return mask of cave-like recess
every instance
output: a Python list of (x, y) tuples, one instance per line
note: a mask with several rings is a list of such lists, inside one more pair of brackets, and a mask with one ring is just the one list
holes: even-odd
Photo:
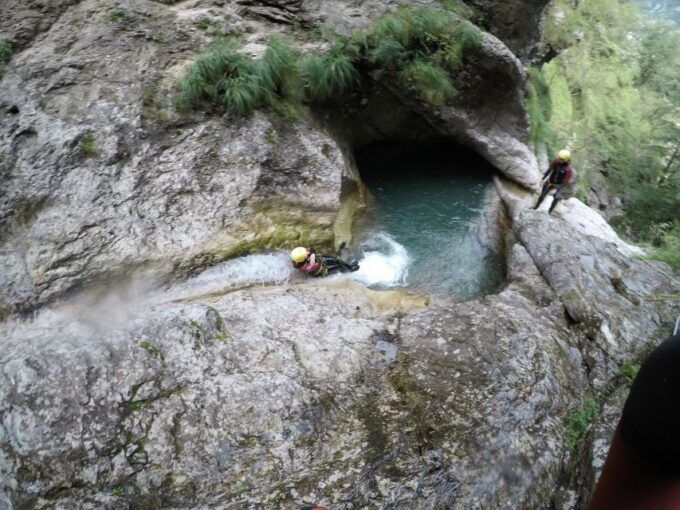
[(369, 209), (361, 228), (362, 233), (360, 244), (366, 251), (375, 247), (375, 234), (386, 233), (407, 249), (410, 260), (405, 285), (432, 294), (446, 294), (461, 299), (468, 299), (495, 292), (505, 279), (505, 267), (502, 248), (499, 244), (497, 213), (492, 207), (494, 194), (492, 178), (496, 170), (483, 158), (471, 149), (449, 138), (427, 138), (421, 141), (392, 139), (373, 142), (359, 147), (353, 154), (361, 177), (371, 196)]

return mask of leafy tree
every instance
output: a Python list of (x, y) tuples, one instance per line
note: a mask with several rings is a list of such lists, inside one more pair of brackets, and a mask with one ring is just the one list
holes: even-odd
[(670, 244), (677, 234), (675, 221), (679, 219), (680, 203), (680, 74), (680, 31), (667, 23), (651, 20), (641, 14), (631, 2), (612, 0), (573, 3), (568, 0), (557, 0), (548, 16), (545, 32), (546, 43), (562, 50), (556, 58), (539, 68), (531, 70), (527, 93), (527, 108), (532, 120), (531, 141), (537, 146), (544, 145), (551, 153), (563, 146), (571, 147), (575, 165), (579, 170), (581, 190), (589, 189), (595, 175), (604, 174), (609, 186), (625, 197), (625, 216), (617, 222), (639, 239), (662, 247)]

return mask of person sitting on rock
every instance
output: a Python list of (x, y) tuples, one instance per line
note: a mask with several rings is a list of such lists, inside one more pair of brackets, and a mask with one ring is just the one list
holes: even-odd
[(569, 182), (572, 177), (574, 172), (569, 162), (571, 158), (571, 152), (565, 149), (558, 152), (558, 158), (551, 162), (540, 183), (542, 186), (542, 192), (536, 204), (532, 209), (537, 209), (551, 190), (555, 190), (553, 201), (549, 209), (549, 214), (551, 213), (561, 198), (560, 194), (562, 190)]
[(357, 262), (348, 263), (338, 258), (328, 255), (317, 255), (312, 247), (307, 248), (303, 247), (297, 247), (291, 251), (290, 256), (294, 267), (302, 272), (318, 277), (325, 276), (335, 271), (348, 272), (358, 271), (359, 267)]

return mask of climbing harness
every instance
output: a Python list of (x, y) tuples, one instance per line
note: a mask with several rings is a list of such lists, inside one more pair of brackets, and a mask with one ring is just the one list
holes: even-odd
[(319, 264), (319, 267), (313, 274), (314, 277), (324, 277), (328, 275), (329, 271), (329, 269), (326, 258), (325, 256), (318, 256), (317, 260)]

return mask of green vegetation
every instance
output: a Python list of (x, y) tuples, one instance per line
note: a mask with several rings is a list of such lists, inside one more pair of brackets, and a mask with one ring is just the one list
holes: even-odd
[(206, 31), (212, 28), (213, 29), (217, 26), (217, 22), (214, 20), (210, 18), (204, 17), (206, 18), (203, 18), (198, 22), (197, 27), (201, 30)]
[(277, 146), (279, 142), (279, 138), (277, 132), (273, 130), (271, 130), (266, 133), (265, 137), (268, 143), (273, 146)]
[(667, 263), (676, 269), (676, 271), (680, 271), (680, 220), (674, 222), (674, 227), (663, 234), (661, 245), (656, 253), (656, 258)]
[(189, 320), (192, 330), (192, 335), (194, 338), (193, 350), (197, 352), (201, 349), (202, 340), (205, 335), (205, 331), (202, 325), (198, 323), (198, 322), (194, 320)]
[(614, 191), (625, 196), (625, 215), (617, 220), (617, 226), (629, 236), (658, 248), (657, 257), (680, 269), (678, 250), (680, 243), (680, 170), (680, 31), (666, 23), (649, 19), (639, 13), (632, 3), (613, 0), (574, 3), (567, 0), (557, 0), (549, 14), (544, 36), (547, 43), (561, 53), (547, 64), (531, 70), (526, 105), (532, 120), (531, 140), (537, 147), (543, 144), (551, 155), (564, 146), (571, 147), (579, 180), (579, 192), (582, 196), (591, 187), (605, 182)]
[(162, 105), (158, 102), (159, 84), (156, 80), (155, 82), (145, 85), (142, 90), (142, 117), (144, 121), (163, 122), (167, 121), (169, 116), (167, 111), (163, 109)]
[[(213, 17), (214, 18), (207, 17), (203, 17), (197, 24), (197, 28), (207, 33), (209, 36), (217, 38), (223, 38), (236, 37), (236, 33), (225, 31), (222, 27), (222, 23)], [(218, 13), (210, 13), (214, 16), (218, 16)]]
[(233, 41), (220, 42), (207, 54), (200, 56), (188, 72), (181, 85), (180, 106), (186, 108), (197, 105), (206, 100), (222, 105), (226, 110), (244, 114), (261, 107), (272, 107), (276, 109), (283, 97), (293, 99), (297, 94), (296, 82), (297, 78), (297, 52), (285, 41), (274, 37), (262, 57), (257, 60), (252, 60), (237, 52)]
[(119, 486), (116, 486), (111, 489), (111, 495), (118, 497), (124, 496), (125, 494), (125, 490), (123, 487)]
[(143, 381), (143, 382), (132, 385), (128, 393), (129, 399), (125, 402), (126, 406), (127, 414), (131, 414), (138, 410), (145, 408), (159, 400), (168, 398), (181, 392), (184, 388), (183, 386), (178, 386), (170, 388), (166, 390), (159, 390), (159, 392), (147, 398), (137, 399), (137, 395), (141, 387), (150, 381)]
[(306, 55), (302, 62), (302, 73), (306, 80), (307, 95), (313, 101), (323, 101), (342, 94), (359, 80), (358, 72), (354, 65), (352, 55), (346, 53), (347, 48), (338, 46), (322, 54), (312, 54)]
[(215, 334), (215, 339), (216, 339), (222, 342), (227, 342), (230, 338), (230, 334), (225, 330), (223, 331), (219, 331), (219, 332)]
[(100, 151), (99, 147), (96, 144), (94, 135), (92, 132), (88, 132), (79, 138), (78, 144), (82, 154), (86, 157), (96, 156)]
[(2, 77), (5, 68), (7, 64), (10, 60), (12, 55), (12, 43), (7, 39), (0, 39), (0, 78)]
[[(200, 55), (184, 77), (177, 105), (181, 110), (210, 102), (236, 114), (245, 114), (257, 108), (271, 108), (286, 116), (291, 116), (301, 102), (323, 102), (342, 96), (368, 78), (395, 84), (430, 104), (441, 105), (455, 94), (454, 73), (460, 69), (466, 49), (480, 43), (483, 33), (463, 16), (472, 14), (457, 2), (445, 2), (444, 8), (402, 6), (382, 16), (368, 30), (359, 30), (348, 36), (332, 34), (328, 50), (302, 54), (288, 42), (277, 37), (271, 39), (267, 49), (260, 59), (252, 59), (242, 55), (234, 42), (219, 42), (207, 54)], [(326, 38), (320, 27), (313, 35)]]
[(240, 481), (233, 485), (232, 490), (235, 494), (240, 494), (244, 492), (248, 489), (248, 485), (246, 482)]
[(631, 386), (640, 368), (640, 364), (629, 362), (625, 362), (621, 364), (619, 370), (621, 375), (625, 377), (627, 386)]
[(294, 360), (301, 368), (305, 368), (300, 354), (298, 345), (294, 342), (293, 341), (291, 345), (293, 352)]
[(163, 358), (163, 354), (159, 347), (153, 343), (148, 341), (140, 341), (139, 346), (147, 351), (150, 355), (154, 357)]
[(190, 320), (189, 322), (193, 330), (193, 333), (195, 337), (199, 337), (203, 336), (205, 332), (203, 327), (201, 324), (194, 320)]
[(122, 9), (118, 8), (114, 8), (109, 11), (108, 16), (109, 21), (113, 23), (120, 24), (128, 24), (135, 20), (128, 12)]
[(567, 415), (565, 422), (565, 437), (568, 447), (572, 449), (576, 447), (578, 443), (586, 434), (590, 425), (599, 414), (601, 406), (597, 399), (591, 395), (587, 395), (584, 399), (580, 407)]

